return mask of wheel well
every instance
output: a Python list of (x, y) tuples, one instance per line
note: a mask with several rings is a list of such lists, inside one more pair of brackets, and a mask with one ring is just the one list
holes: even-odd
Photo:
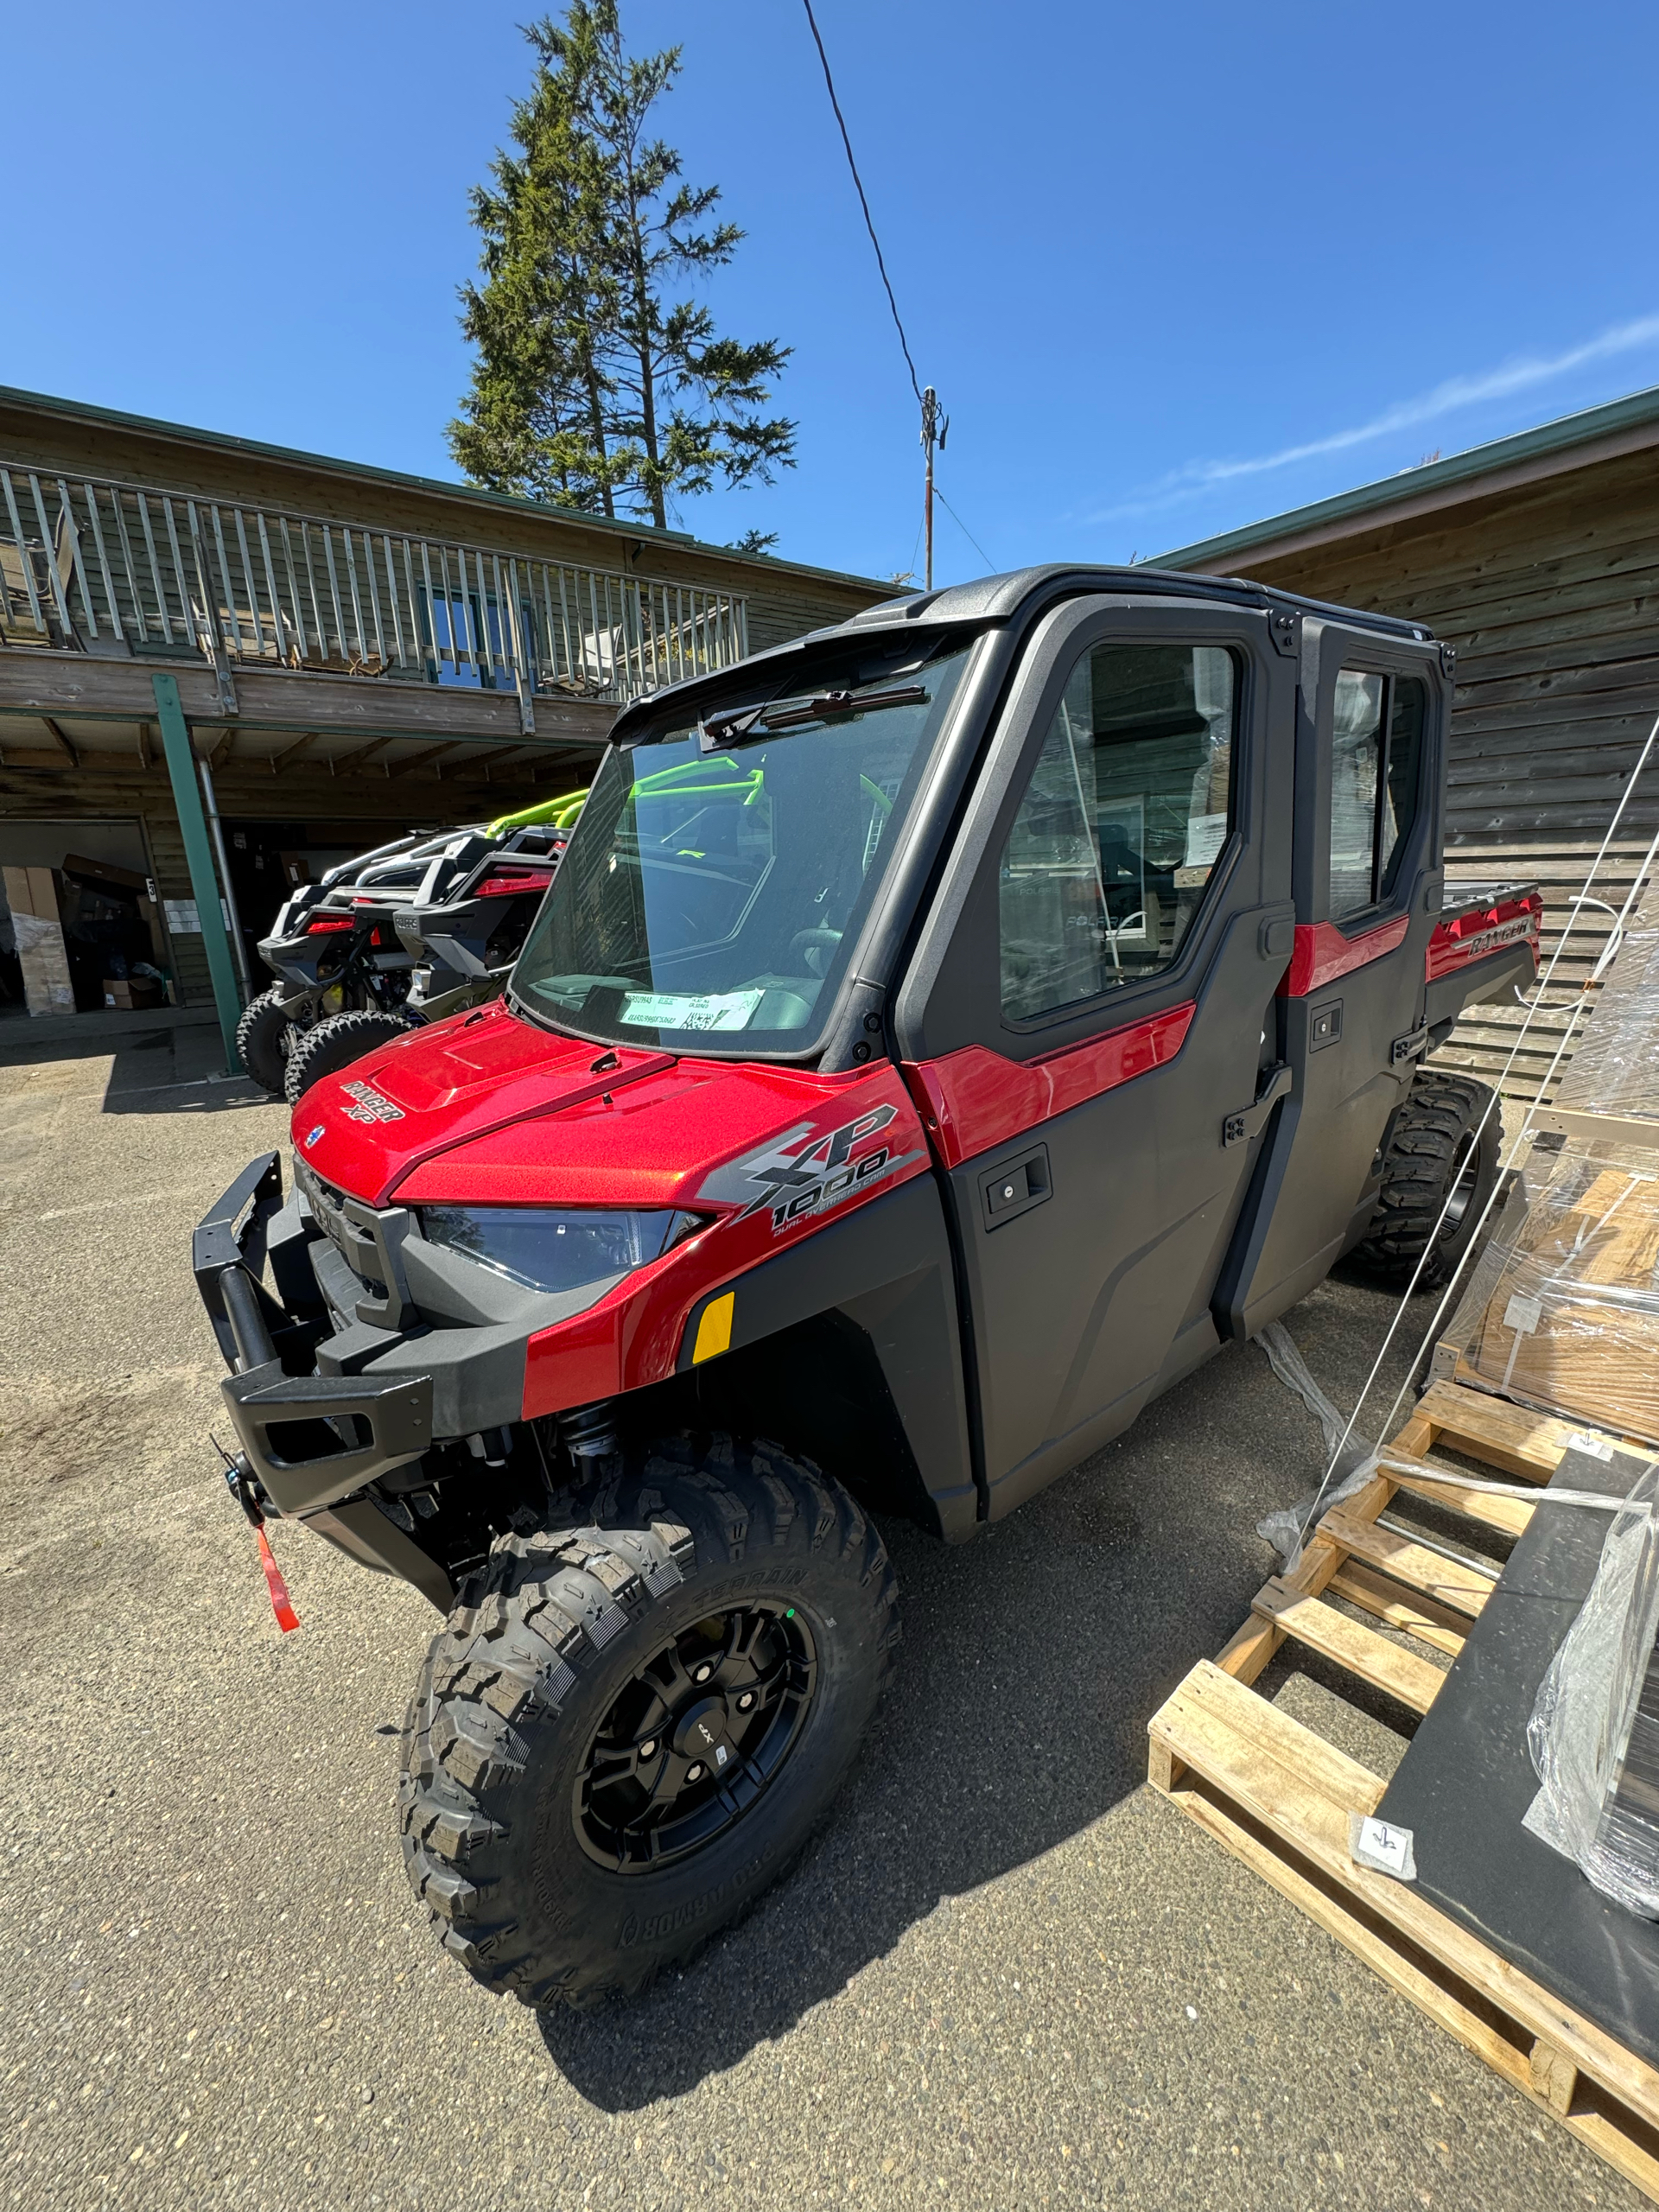
[(867, 1332), (838, 1311), (829, 1311), (785, 1328), (658, 1385), (618, 1401), (619, 1418), (632, 1432), (671, 1422), (769, 1437), (792, 1455), (811, 1459), (873, 1511), (908, 1518), (934, 1535), (942, 1534), (939, 1516), (921, 1477), (875, 1348)]

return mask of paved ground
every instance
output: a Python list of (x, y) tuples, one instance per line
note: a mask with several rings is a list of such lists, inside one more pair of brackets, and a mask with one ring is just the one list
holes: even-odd
[[(0, 1029), (0, 1637), (12, 1683), (3, 1808), (11, 1904), (0, 1934), (0, 2201), (13, 2206), (556, 2208), (944, 2203), (988, 2212), (1043, 2205), (1636, 2207), (1636, 2195), (1142, 1786), (1145, 1719), (1173, 1681), (1232, 1630), (1271, 1561), (1252, 1526), (1314, 1475), (1318, 1431), (1253, 1348), (1224, 1353), (1107, 1451), (963, 1553), (890, 1530), (906, 1606), (902, 1666), (862, 1765), (810, 1855), (744, 1924), (639, 2005), (548, 2021), (485, 1997), (438, 1951), (404, 1887), (391, 1808), (397, 1726), (431, 1615), (419, 1599), (277, 1529), (304, 1630), (279, 1640), (246, 1530), (213, 1471), (217, 1363), (185, 1264), (189, 1225), (253, 1150), (281, 1141), (283, 1116), (243, 1085), (198, 1084), (216, 1039), (193, 1027), (39, 1038)], [(1375, 1293), (1333, 1283), (1291, 1317), (1309, 1364), (1338, 1399), (1356, 1388), (1387, 1314)], [(1305, 1712), (1325, 1694), (1294, 1676), (1280, 1694)]]

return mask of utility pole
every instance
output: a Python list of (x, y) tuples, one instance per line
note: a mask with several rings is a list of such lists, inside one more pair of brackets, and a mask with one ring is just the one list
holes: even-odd
[(933, 583), (933, 541), (934, 454), (936, 443), (940, 452), (944, 449), (948, 432), (948, 420), (940, 410), (935, 389), (929, 385), (921, 394), (921, 442), (925, 455), (925, 588), (931, 592)]

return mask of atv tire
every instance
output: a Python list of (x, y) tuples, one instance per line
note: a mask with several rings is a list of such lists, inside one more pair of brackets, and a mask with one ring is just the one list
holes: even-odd
[(742, 1913), (790, 1863), (835, 1796), (876, 1703), (898, 1636), (895, 1580), (879, 1535), (841, 1486), (770, 1443), (681, 1434), (631, 1459), (628, 1471), (579, 1493), (575, 1511), (607, 1523), (499, 1537), (430, 1648), (406, 1722), (399, 1794), (406, 1872), (450, 1950), (484, 1986), (540, 2008), (638, 1993)]
[(296, 1026), (283, 1011), (283, 988), (278, 984), (253, 999), (241, 1014), (236, 1029), (236, 1052), (248, 1075), (275, 1098), (283, 1099), (287, 1070), (296, 1039)]
[(352, 1010), (329, 1016), (316, 1024), (296, 1041), (288, 1059), (284, 1077), (284, 1095), (289, 1105), (296, 1105), (306, 1090), (323, 1077), (338, 1074), (372, 1051), (421, 1025), (408, 1016), (372, 1008)]
[(1498, 1114), (1487, 1112), (1493, 1093), (1482, 1084), (1436, 1071), (1420, 1071), (1394, 1124), (1384, 1161), (1381, 1192), (1370, 1228), (1353, 1255), (1372, 1274), (1390, 1284), (1408, 1283), (1429, 1243), (1449, 1195), (1453, 1201), (1416, 1281), (1425, 1290), (1442, 1284), (1459, 1267), (1474, 1235), (1497, 1177), (1501, 1141)]

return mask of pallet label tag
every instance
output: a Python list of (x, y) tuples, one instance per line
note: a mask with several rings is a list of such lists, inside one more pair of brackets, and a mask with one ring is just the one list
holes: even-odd
[(1541, 1300), (1538, 1298), (1515, 1294), (1508, 1302), (1503, 1318), (1503, 1325), (1518, 1333), (1526, 1334), (1536, 1332), (1541, 1318)]
[(1416, 1875), (1414, 1849), (1414, 1832), (1407, 1827), (1382, 1821), (1372, 1816), (1350, 1814), (1350, 1853), (1357, 1863), (1405, 1881), (1414, 1881)]

